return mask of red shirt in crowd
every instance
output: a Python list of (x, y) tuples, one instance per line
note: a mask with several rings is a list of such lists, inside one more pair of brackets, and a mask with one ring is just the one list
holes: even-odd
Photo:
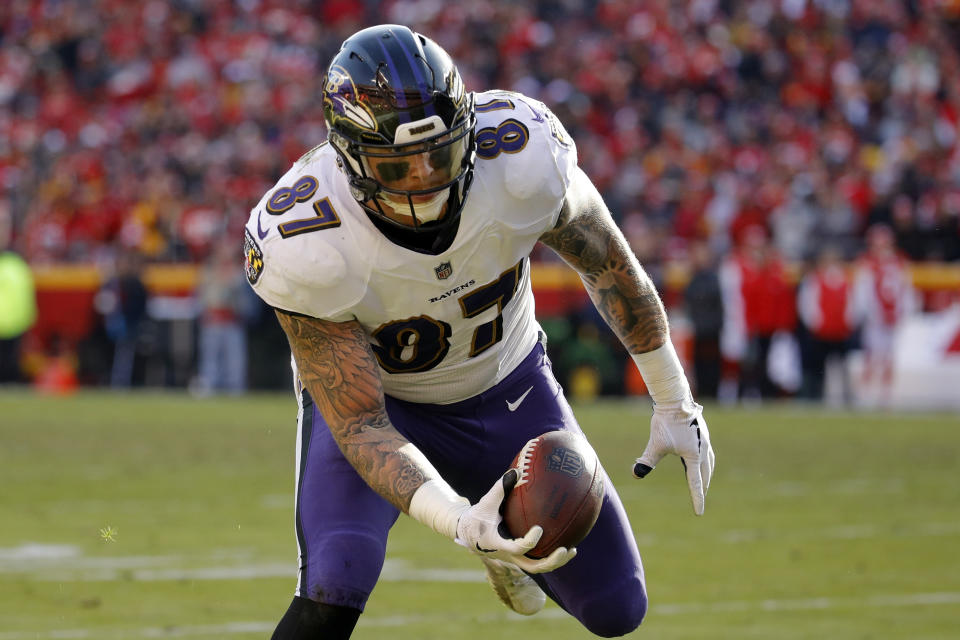
[(843, 341), (851, 336), (855, 327), (855, 313), (852, 276), (842, 264), (836, 263), (819, 267), (807, 275), (800, 284), (798, 299), (798, 309), (800, 317), (813, 336), (823, 341)]

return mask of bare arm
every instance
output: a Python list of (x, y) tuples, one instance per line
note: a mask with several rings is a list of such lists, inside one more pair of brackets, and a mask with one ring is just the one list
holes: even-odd
[(557, 226), (540, 237), (540, 241), (550, 247), (580, 274), (588, 293), (599, 312), (630, 353), (635, 354), (651, 351), (665, 344), (669, 337), (667, 319), (662, 303), (652, 282), (637, 260), (596, 189), (587, 176), (578, 169), (577, 176), (569, 188)]
[(634, 464), (633, 473), (638, 478), (645, 477), (665, 455), (671, 453), (681, 456), (695, 513), (701, 516), (715, 461), (708, 428), (702, 416), (702, 407), (693, 402), (681, 365), (670, 340), (666, 313), (654, 286), (613, 221), (599, 193), (586, 175), (579, 171), (569, 187), (557, 226), (539, 239), (553, 249), (580, 274), (586, 289), (599, 312), (633, 357), (654, 401), (654, 414), (651, 420), (651, 435), (644, 453)]
[(498, 478), (491, 490), (474, 506), (454, 492), (418, 449), (395, 429), (387, 416), (378, 364), (361, 326), (355, 321), (336, 323), (278, 311), (277, 316), (286, 334), (298, 368), (300, 380), (317, 405), (341, 451), (369, 486), (403, 512), (476, 553), (512, 562), (532, 573), (552, 571), (570, 560), (577, 552), (561, 547), (543, 559), (530, 559), (523, 555), (535, 546), (543, 531), (533, 526), (522, 538), (504, 539), (498, 531), (499, 512), (507, 486)]
[(390, 422), (384, 406), (384, 397), (378, 364), (362, 329), (356, 321), (336, 323), (292, 314), (277, 310), (277, 317), (287, 336), (302, 382), (324, 417), (334, 438), (345, 456), (372, 488), (399, 509), (408, 513), (412, 495), (431, 475), (418, 461), (399, 449), (410, 442), (400, 434)]

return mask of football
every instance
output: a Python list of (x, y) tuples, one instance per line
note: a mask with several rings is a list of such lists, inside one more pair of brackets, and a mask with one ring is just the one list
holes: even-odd
[(527, 555), (533, 558), (544, 558), (558, 547), (573, 547), (587, 536), (598, 518), (605, 492), (601, 468), (595, 452), (583, 437), (567, 431), (550, 431), (528, 441), (514, 459), (512, 465), (519, 473), (518, 481), (506, 498), (503, 513), (504, 524), (512, 537), (522, 537), (533, 525), (540, 525), (544, 533), (538, 543)]

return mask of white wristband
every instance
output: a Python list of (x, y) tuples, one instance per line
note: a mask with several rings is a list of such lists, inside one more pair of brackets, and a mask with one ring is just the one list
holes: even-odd
[(668, 340), (664, 345), (652, 351), (639, 354), (631, 354), (655, 404), (669, 406), (678, 405), (692, 396), (689, 384), (685, 376), (680, 362), (672, 342)]
[(458, 494), (443, 480), (436, 478), (421, 485), (416, 491), (412, 497), (409, 509), (409, 515), (419, 522), (452, 540), (457, 538), (457, 528), (460, 516), (470, 507), (468, 500)]
[(430, 479), (419, 487), (412, 496), (408, 513), (414, 519), (452, 540), (457, 537), (457, 527), (460, 516), (470, 505), (467, 499), (458, 495), (444, 480), (416, 446), (409, 442), (400, 448), (399, 452), (417, 463)]

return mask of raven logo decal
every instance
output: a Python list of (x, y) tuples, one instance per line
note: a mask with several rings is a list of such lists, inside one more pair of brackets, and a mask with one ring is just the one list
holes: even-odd
[(377, 130), (377, 121), (366, 105), (357, 101), (358, 94), (352, 78), (347, 71), (338, 65), (334, 65), (328, 73), (325, 85), (325, 99), (329, 106), (333, 118), (344, 118), (359, 127), (373, 131)]

